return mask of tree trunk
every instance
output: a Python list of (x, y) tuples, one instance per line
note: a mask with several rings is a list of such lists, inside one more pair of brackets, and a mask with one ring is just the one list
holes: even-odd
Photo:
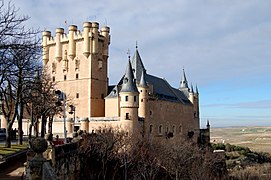
[(30, 141), (32, 137), (32, 126), (33, 128), (32, 122), (29, 126), (29, 130), (28, 139)]
[(39, 133), (38, 128), (39, 130), (38, 125), (38, 117), (35, 117), (34, 124), (34, 129), (35, 137), (38, 137)]
[(52, 134), (52, 126), (53, 120), (53, 116), (51, 116), (49, 117), (48, 128), (48, 133)]
[(42, 115), (41, 128), (41, 137), (44, 137), (45, 136), (46, 128), (47, 119), (45, 115)]
[(22, 129), (23, 129), (22, 126), (23, 112), (23, 106), (21, 103), (19, 106), (20, 111), (19, 109), (18, 118), (18, 144), (21, 145), (23, 144), (23, 133), (24, 133)]
[(6, 148), (10, 148), (11, 146), (11, 133), (10, 128), (7, 127), (6, 130), (6, 137), (5, 146)]

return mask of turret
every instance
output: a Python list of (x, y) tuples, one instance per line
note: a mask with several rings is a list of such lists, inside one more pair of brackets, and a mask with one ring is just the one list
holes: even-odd
[(59, 63), (62, 59), (62, 49), (61, 38), (64, 32), (64, 29), (62, 28), (57, 28), (56, 31), (55, 41), (56, 43), (55, 50), (56, 48), (55, 53), (55, 58)]
[(206, 124), (207, 129), (211, 130), (210, 129), (210, 124), (208, 119), (207, 121), (207, 126)]
[(179, 89), (183, 89), (188, 88), (188, 82), (186, 78), (185, 70), (183, 68), (183, 72), (182, 79), (181, 80)]
[(83, 47), (84, 45), (83, 49), (83, 53), (86, 58), (88, 58), (90, 54), (91, 50), (92, 51), (91, 49), (92, 47), (90, 43), (90, 39), (89, 32), (90, 34), (92, 24), (89, 22), (85, 22), (83, 25), (83, 30), (84, 28), (83, 33), (84, 42)]
[(194, 92), (192, 82), (191, 84), (191, 88), (189, 92), (189, 99), (192, 104), (194, 104)]
[(179, 90), (183, 92), (186, 96), (188, 98), (189, 98), (189, 94), (190, 90), (188, 86), (188, 82), (186, 78), (186, 75), (184, 69), (183, 70), (182, 78), (181, 78)]
[(68, 48), (69, 48), (68, 52), (68, 56), (73, 60), (75, 58), (76, 54), (76, 46), (74, 36), (77, 30), (77, 26), (73, 25), (70, 25), (69, 28), (69, 36), (68, 34), (69, 43)]
[(149, 91), (147, 83), (145, 77), (145, 73), (143, 70), (142, 74), (139, 85), (138, 84), (139, 96), (139, 117), (146, 118), (148, 110), (148, 95)]
[(106, 56), (108, 56), (108, 47), (110, 43), (110, 38), (109, 34), (110, 32), (110, 28), (108, 27), (105, 27), (101, 28), (101, 33), (104, 37), (105, 38), (104, 41), (103, 55)]
[(198, 99), (199, 96), (199, 93), (197, 85), (196, 86), (196, 91), (195, 95)]
[(197, 126), (198, 128), (199, 126), (200, 117), (199, 106), (199, 95), (198, 88), (196, 85), (196, 92), (194, 94), (194, 109), (195, 115)]
[(131, 65), (130, 60), (129, 60), (123, 80), (122, 86), (119, 94), (121, 99), (120, 104), (120, 111), (121, 111), (120, 115), (120, 119), (125, 127), (123, 128), (127, 129), (128, 128), (133, 133), (133, 129), (137, 129), (139, 127), (138, 124), (138, 117), (139, 97), (139, 93), (135, 83)]
[(49, 31), (44, 31), (42, 34), (42, 39), (43, 55), (43, 64), (46, 65), (48, 63), (49, 59), (49, 47), (47, 46), (48, 40), (49, 40), (51, 36), (51, 32)]
[(98, 31), (99, 27), (99, 23), (95, 22), (92, 22), (92, 53), (98, 53), (98, 43), (99, 33)]

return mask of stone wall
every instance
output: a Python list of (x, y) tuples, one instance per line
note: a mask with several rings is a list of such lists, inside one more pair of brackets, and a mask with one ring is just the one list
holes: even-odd
[(71, 143), (57, 146), (54, 147), (52, 152), (53, 154), (52, 159), (52, 163), (53, 169), (54, 169), (57, 176), (61, 179), (71, 179), (69, 180), (77, 179), (77, 178), (79, 175), (80, 167), (80, 163), (77, 151), (78, 144), (77, 142), (73, 142), (75, 143)]

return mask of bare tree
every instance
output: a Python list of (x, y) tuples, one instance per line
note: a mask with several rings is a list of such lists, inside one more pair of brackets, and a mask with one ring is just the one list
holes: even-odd
[[(59, 114), (62, 109), (61, 108), (56, 102), (58, 101), (56, 96), (55, 93), (55, 87), (56, 83), (51, 81), (51, 77), (48, 75), (47, 70), (46, 68), (42, 68), (42, 73), (38, 73), (35, 83), (32, 88), (32, 97), (31, 101), (32, 109), (32, 117), (33, 121), (31, 122), (31, 126), (34, 126), (37, 130), (38, 120), (39, 119), (41, 119), (41, 137), (44, 137), (46, 129), (47, 121), (49, 118), (49, 127), (48, 132), (52, 134), (52, 127), (53, 119), (54, 115)], [(36, 129), (36, 136), (38, 136), (38, 133)]]
[(4, 1), (0, 1), (0, 55), (1, 59), (0, 66), (0, 89), (2, 96), (2, 112), (6, 121), (7, 126), (7, 130), (6, 147), (10, 147), (10, 132), (13, 124), (16, 118), (18, 121), (18, 125), (19, 143), (22, 144), (22, 121), (24, 109), (24, 105), (26, 104), (27, 97), (29, 94), (29, 85), (35, 76), (35, 67), (39, 65), (38, 61), (40, 52), (39, 42), (36, 37), (38, 31), (34, 31), (31, 29), (25, 29), (23, 23), (30, 18), (26, 16), (22, 16), (18, 15), (18, 10), (9, 2), (5, 7)]

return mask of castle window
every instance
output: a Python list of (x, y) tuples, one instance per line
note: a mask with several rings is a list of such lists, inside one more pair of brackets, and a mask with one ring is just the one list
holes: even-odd
[(55, 82), (55, 76), (53, 76), (52, 79), (53, 82)]
[(125, 119), (129, 119), (129, 113), (126, 113)]
[(158, 130), (159, 134), (162, 134), (162, 125), (160, 125)]
[(141, 99), (141, 102), (143, 102), (143, 99)]
[(137, 100), (136, 96), (134, 96), (134, 102), (138, 101)]
[(142, 92), (142, 90), (139, 91)]
[(150, 115), (152, 115), (152, 111), (150, 111)]
[(145, 92), (147, 93), (147, 89)]
[(64, 75), (64, 81), (66, 81), (67, 77), (68, 76)]
[(75, 62), (75, 70), (79, 70), (80, 60), (79, 61), (78, 57), (76, 57)]
[(150, 125), (150, 130), (149, 128), (150, 134), (151, 134), (153, 130), (153, 125)]
[(79, 98), (79, 93), (76, 93), (76, 98)]
[(56, 63), (54, 61), (52, 64), (52, 73), (55, 73), (56, 71)]
[(125, 101), (128, 101), (128, 96), (125, 96)]
[(103, 65), (103, 62), (100, 58), (98, 61), (98, 68), (101, 69), (102, 69)]
[(80, 74), (76, 73), (76, 79), (79, 79), (79, 75)]

